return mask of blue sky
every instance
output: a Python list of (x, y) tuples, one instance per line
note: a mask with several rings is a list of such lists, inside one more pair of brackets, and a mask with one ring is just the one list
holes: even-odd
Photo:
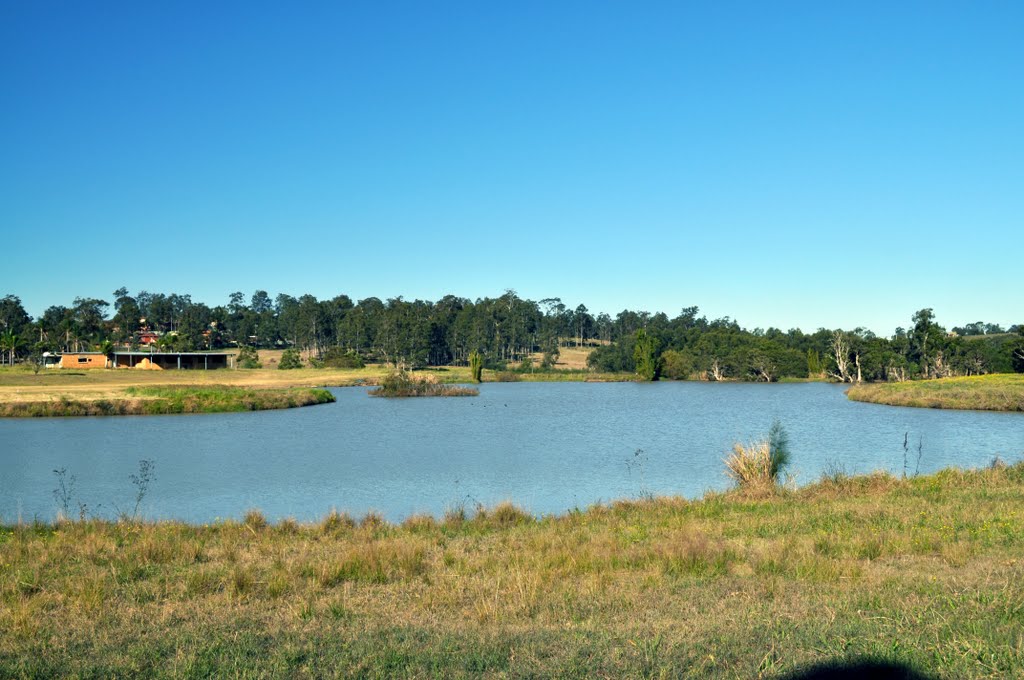
[(1024, 3), (618, 3), (590, 2), (451, 3), (161, 3), (5, 2), (0, 5), (0, 292), (18, 294), (32, 314), (80, 295), (107, 298), (115, 288), (186, 293), (211, 304), (224, 303), (232, 290), (437, 299), (445, 294), (496, 296), (509, 287), (534, 300), (552, 296), (613, 314), (625, 308), (667, 312), (697, 304), (708, 317), (731, 316), (747, 327), (867, 327), (886, 335), (924, 306), (948, 326), (979, 320), (1007, 324), (1024, 322), (1020, 266), (1024, 228)]

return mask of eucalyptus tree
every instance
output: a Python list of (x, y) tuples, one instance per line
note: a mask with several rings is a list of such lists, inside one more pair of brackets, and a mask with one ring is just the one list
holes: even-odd
[(457, 323), (461, 311), (470, 303), (468, 300), (451, 295), (446, 295), (434, 304), (431, 309), (430, 348), (430, 356), (429, 360), (432, 365), (444, 365), (460, 361), (459, 350), (462, 345), (462, 329)]
[(24, 308), (19, 297), (9, 294), (0, 299), (0, 331), (10, 331), (16, 334), (27, 335), (31, 328), (32, 322), (31, 318)]
[(319, 355), (333, 333), (333, 326), (330, 322), (330, 317), (328, 305), (322, 305), (315, 296), (307, 294), (300, 297), (294, 310), (294, 325), (291, 336), (292, 344), (315, 355)]
[(602, 312), (595, 318), (594, 325), (594, 330), (596, 338), (605, 343), (611, 342), (614, 329), (614, 323), (610, 316), (606, 313)]
[(265, 328), (257, 333), (257, 342), (261, 342), (265, 346), (272, 346), (272, 340), (281, 339), (288, 343), (297, 344), (297, 338), (299, 322), (299, 301), (292, 296), (280, 292), (275, 299), (275, 310), (277, 322), (277, 337), (271, 339)]
[(616, 315), (614, 327), (616, 338), (622, 338), (633, 337), (636, 331), (645, 327), (649, 316), (646, 312), (635, 312), (628, 310), (623, 310)]
[(563, 320), (566, 309), (560, 298), (544, 298), (536, 304), (540, 315), (538, 321), (537, 344), (545, 354), (556, 353), (559, 347)]
[(594, 320), (586, 306), (582, 304), (578, 305), (573, 314), (573, 328), (575, 332), (577, 346), (581, 348), (593, 332)]
[(141, 313), (136, 298), (130, 295), (127, 287), (122, 287), (113, 292), (115, 313), (112, 322), (111, 336), (114, 341), (121, 344), (131, 344), (135, 336), (135, 332), (138, 328), (141, 317)]
[(96, 343), (106, 338), (105, 323), (105, 312), (110, 303), (100, 299), (75, 297), (72, 310), (73, 318), (73, 331), (76, 341), (76, 347), (80, 352), (82, 348)]
[(913, 326), (910, 332), (910, 345), (911, 359), (916, 362), (925, 378), (943, 377), (948, 371), (944, 355), (945, 337), (944, 329), (934, 321), (934, 314), (932, 308), (925, 308), (915, 313), (912, 318)]

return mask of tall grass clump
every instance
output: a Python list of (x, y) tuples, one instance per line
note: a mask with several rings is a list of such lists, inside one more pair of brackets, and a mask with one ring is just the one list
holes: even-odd
[(741, 443), (734, 443), (732, 453), (725, 460), (727, 474), (742, 488), (772, 487), (778, 484), (781, 473), (790, 461), (788, 433), (778, 420), (774, 420), (768, 433), (764, 438), (745, 445)]
[(243, 524), (253, 531), (259, 531), (267, 528), (268, 523), (264, 515), (258, 509), (250, 509), (245, 514)]

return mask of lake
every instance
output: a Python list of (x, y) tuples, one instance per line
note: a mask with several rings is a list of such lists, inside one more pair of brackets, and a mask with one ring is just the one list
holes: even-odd
[(914, 472), (920, 441), (922, 474), (948, 466), (986, 466), (996, 455), (1010, 463), (1024, 458), (1024, 414), (910, 409), (847, 401), (839, 384), (656, 383), (503, 383), (482, 385), (479, 397), (399, 399), (370, 398), (363, 388), (335, 389), (335, 404), (280, 411), (214, 415), (0, 420), (0, 521), (52, 519), (57, 511), (55, 468), (75, 477), (72, 506), (84, 501), (92, 513), (109, 517), (134, 508), (136, 490), (129, 478), (142, 458), (154, 461), (155, 477), (140, 507), (144, 517), (202, 522), (241, 516), (250, 508), (260, 508), (269, 519), (315, 520), (333, 509), (361, 515), (373, 509), (394, 522), (418, 511), (439, 515), (449, 508), (510, 500), (536, 514), (559, 513), (598, 502), (653, 493), (693, 497), (729, 486), (722, 461), (734, 442), (762, 436), (777, 417), (790, 434), (793, 475), (802, 484), (837, 466), (852, 474), (884, 469), (902, 475), (904, 433), (910, 434), (910, 473)]

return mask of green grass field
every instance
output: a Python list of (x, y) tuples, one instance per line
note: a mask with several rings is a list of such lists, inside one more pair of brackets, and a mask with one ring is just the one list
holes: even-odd
[(699, 501), (668, 498), (620, 502), (539, 520), (508, 505), (473, 514), (454, 509), (444, 518), (414, 517), (395, 527), (372, 515), (356, 521), (333, 513), (317, 524), (269, 523), (255, 511), (243, 521), (202, 525), (94, 521), (8, 525), (0, 530), (0, 676), (293, 677), (317, 676), (400, 677), (775, 677), (823, 660), (884, 659), (947, 678), (1003, 678), (1024, 676), (1024, 464), (966, 472), (954, 470), (907, 480), (879, 474), (853, 478), (837, 476), (798, 490), (710, 495)]
[(1024, 374), (994, 374), (990, 375), (895, 383), (878, 383), (855, 385), (848, 390), (848, 397), (853, 400), (900, 406), (1005, 411), (1024, 411)]

